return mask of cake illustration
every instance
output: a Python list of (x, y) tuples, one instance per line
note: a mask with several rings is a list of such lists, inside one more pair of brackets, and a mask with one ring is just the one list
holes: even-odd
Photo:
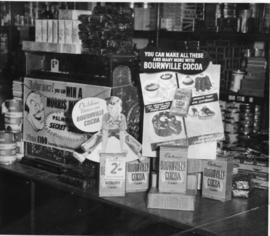
[(186, 76), (183, 80), (183, 82), (181, 82), (185, 85), (190, 85), (194, 83), (193, 79), (189, 76)]
[(152, 119), (153, 127), (156, 134), (157, 135), (163, 137), (170, 136), (174, 134), (180, 134), (182, 130), (181, 122), (175, 118), (177, 117), (169, 112), (159, 112), (158, 114), (154, 115), (154, 117)]

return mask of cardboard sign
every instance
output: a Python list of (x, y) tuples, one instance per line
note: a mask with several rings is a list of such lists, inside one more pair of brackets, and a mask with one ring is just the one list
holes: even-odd
[(200, 73), (205, 70), (208, 66), (209, 62), (209, 57), (207, 53), (203, 51), (143, 51), (141, 54), (141, 61), (143, 62), (141, 65), (141, 70), (144, 72), (149, 73), (161, 71), (173, 71), (186, 74), (196, 74)]
[(204, 197), (210, 198), (223, 201), (230, 200), (231, 198), (232, 183), (233, 161), (229, 159), (225, 158), (218, 158), (220, 159), (206, 161), (204, 164), (203, 176), (202, 195)]
[(126, 165), (125, 154), (123, 153), (100, 153), (100, 172), (99, 191), (99, 195), (103, 197), (116, 196), (124, 196), (125, 194), (125, 179)]
[(82, 131), (87, 132), (96, 132), (100, 130), (101, 129), (102, 121), (102, 116), (107, 112), (107, 108), (106, 101), (103, 99), (97, 98), (91, 97), (93, 98), (85, 98), (77, 102), (74, 107), (72, 113), (72, 120), (76, 127)]
[(183, 148), (178, 147), (168, 146), (160, 146), (159, 169), (159, 192), (168, 192), (185, 193), (187, 188), (187, 151), (187, 147), (181, 147)]
[(24, 141), (49, 147), (56, 147), (65, 150), (72, 150), (77, 148), (89, 138), (89, 136), (76, 128), (71, 119), (71, 113), (75, 104), (82, 99), (88, 97), (97, 97), (100, 99), (104, 99), (110, 96), (111, 89), (107, 87), (89, 85), (69, 82), (50, 80), (44, 80), (32, 78), (25, 78), (24, 85), (24, 104), (25, 108), (24, 112), (23, 137)]

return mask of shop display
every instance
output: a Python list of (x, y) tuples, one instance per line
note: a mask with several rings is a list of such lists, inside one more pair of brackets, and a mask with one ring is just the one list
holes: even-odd
[(16, 153), (17, 155), (17, 147), (15, 138), (14, 133), (4, 131), (0, 131), (0, 164), (8, 165), (13, 163), (17, 158)]
[(204, 165), (203, 176), (202, 193), (202, 197), (205, 197), (223, 201), (231, 200), (232, 182), (233, 163), (232, 159), (226, 158), (222, 158), (218, 159), (218, 158), (215, 160), (210, 160), (205, 162)]

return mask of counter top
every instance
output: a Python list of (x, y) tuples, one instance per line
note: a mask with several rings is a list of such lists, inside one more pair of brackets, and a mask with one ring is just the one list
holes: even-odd
[(11, 165), (0, 165), (0, 170), (38, 182), (49, 185), (58, 189), (70, 192), (84, 198), (92, 199), (96, 199), (106, 204), (110, 204), (146, 215), (152, 217), (183, 229), (178, 235), (184, 235), (185, 233), (196, 232), (202, 235), (254, 235), (259, 232), (259, 235), (267, 235), (268, 195), (268, 191), (264, 190), (254, 189), (250, 194), (250, 199), (242, 199), (234, 198), (230, 201), (222, 202), (197, 196), (195, 211), (185, 211), (154, 209), (148, 209), (146, 205), (146, 193), (129, 193), (124, 197), (111, 197), (103, 198), (99, 197), (97, 189), (84, 189), (61, 182), (56, 174), (26, 165), (19, 162), (16, 162)]

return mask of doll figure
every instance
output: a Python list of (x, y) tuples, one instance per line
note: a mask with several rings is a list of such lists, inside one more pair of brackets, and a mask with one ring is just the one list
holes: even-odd
[(126, 118), (122, 112), (122, 101), (119, 97), (113, 96), (112, 95), (107, 102), (107, 106), (108, 112), (103, 115), (102, 124), (102, 151), (106, 153), (106, 147), (108, 142), (108, 138), (111, 136), (115, 136), (118, 138), (119, 136), (121, 152), (124, 152), (124, 146), (126, 131), (127, 127)]

